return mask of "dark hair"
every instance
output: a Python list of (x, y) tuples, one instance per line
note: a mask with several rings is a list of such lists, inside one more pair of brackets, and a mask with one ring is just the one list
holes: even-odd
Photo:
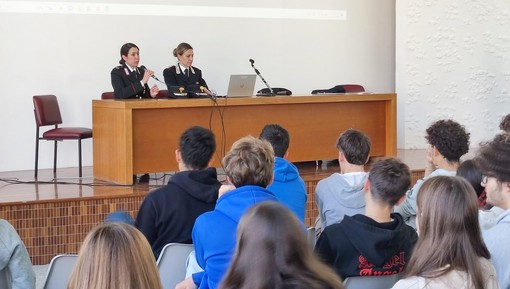
[(474, 160), (470, 159), (471, 160), (466, 160), (461, 163), (457, 170), (456, 175), (465, 178), (471, 185), (476, 193), (478, 197), (484, 192), (484, 188), (481, 184), (482, 178), (482, 173), (477, 164)]
[(138, 46), (132, 43), (126, 43), (121, 47), (120, 51), (121, 59), (119, 60), (119, 64), (124, 64), (125, 62), (122, 56), (127, 56), (129, 52), (130, 49), (133, 48), (133, 47), (138, 49), (139, 50)]
[(408, 266), (407, 276), (418, 276), (426, 278), (434, 278), (442, 276), (454, 270), (464, 271), (469, 277), (472, 288), (483, 289), (485, 277), (479, 257), (490, 259), (490, 254), (481, 236), (481, 232), (478, 220), (478, 204), (475, 192), (470, 184), (464, 178), (452, 176), (436, 176), (426, 180), (421, 187), (417, 199), (417, 224), (419, 237), (412, 256)]
[(450, 162), (459, 162), (461, 157), (469, 151), (470, 137), (470, 133), (466, 132), (465, 127), (454, 121), (454, 120), (449, 119), (447, 120), (440, 120), (435, 122), (426, 130), (427, 136), (425, 137), (428, 143), (436, 148), (441, 154), (444, 157)]
[(496, 178), (499, 182), (510, 182), (510, 134), (497, 134), (492, 141), (486, 143), (482, 143), (477, 156), (475, 159), (484, 175)]
[(510, 134), (510, 114), (509, 114), (505, 116), (501, 119), (501, 121), (499, 127), (502, 130), (506, 132), (504, 133)]
[(179, 148), (183, 162), (192, 169), (196, 170), (203, 169), (207, 167), (216, 149), (215, 136), (210, 130), (199, 126), (193, 126), (185, 131), (180, 137)]
[(270, 185), (273, 178), (274, 154), (272, 147), (267, 141), (258, 139), (251, 136), (247, 136), (240, 139), (233, 144), (231, 149), (225, 156), (222, 161), (223, 166), (225, 173), (228, 177), (233, 185), (238, 188), (247, 185), (259, 186), (265, 188)]
[(280, 157), (284, 157), (284, 156), (288, 149), (290, 140), (289, 134), (287, 130), (281, 126), (277, 124), (267, 124), (263, 129), (259, 136), (260, 140), (261, 139), (267, 140), (272, 146), (274, 151), (275, 156)]
[(305, 289), (338, 289), (343, 288), (340, 279), (333, 270), (318, 260), (307, 241), (303, 226), (293, 213), (281, 204), (274, 202), (262, 202), (250, 208), (238, 224), (236, 249), (229, 268), (219, 287), (223, 289), (261, 289), (270, 288), (281, 289), (286, 288)]
[(394, 206), (398, 201), (406, 192), (409, 188), (411, 184), (410, 169), (406, 164), (395, 158), (388, 158), (375, 162), (372, 166), (369, 172), (370, 191), (375, 200), (380, 202), (389, 204), (390, 206)]
[(341, 134), (337, 142), (337, 149), (343, 153), (348, 163), (356, 165), (364, 165), (368, 160), (369, 152), (370, 154), (371, 143), (370, 139), (363, 132), (353, 129), (348, 129)]
[(182, 41), (173, 51), (173, 56), (176, 57), (179, 55), (181, 55), (186, 51), (190, 49), (193, 49), (191, 45), (187, 43), (183, 42)]

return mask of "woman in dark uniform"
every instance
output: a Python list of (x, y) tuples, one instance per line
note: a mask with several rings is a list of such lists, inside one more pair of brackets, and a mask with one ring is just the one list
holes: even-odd
[(134, 43), (126, 43), (121, 47), (120, 52), (121, 58), (119, 62), (121, 65), (114, 68), (111, 72), (111, 82), (114, 90), (115, 98), (119, 99), (140, 98), (153, 98), (158, 94), (159, 90), (157, 86), (155, 85), (150, 88), (147, 84), (149, 78), (153, 76), (155, 72), (145, 69), (145, 70), (138, 67), (140, 59), (139, 53), (139, 49)]
[(203, 88), (204, 92), (210, 94), (210, 92), (205, 81), (202, 77), (202, 73), (200, 69), (192, 66), (194, 54), (193, 53), (193, 49), (190, 44), (186, 43), (180, 43), (173, 51), (174, 57), (177, 57), (178, 61), (177, 65), (170, 66), (163, 71), (164, 78), (167, 85), (169, 92), (172, 86), (181, 86), (186, 88), (190, 85), (197, 85)]

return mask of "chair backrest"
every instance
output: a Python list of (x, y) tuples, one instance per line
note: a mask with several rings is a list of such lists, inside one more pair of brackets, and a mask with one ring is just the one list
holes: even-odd
[(103, 92), (101, 95), (101, 99), (115, 99), (115, 97), (114, 92)]
[(43, 126), (61, 124), (62, 120), (57, 99), (55, 95), (37, 95), (33, 97), (34, 109), (36, 121), (37, 126)]
[(354, 93), (365, 92), (365, 90), (363, 86), (362, 85), (354, 84), (344, 84), (342, 85), (344, 88), (346, 93)]
[(77, 260), (78, 255), (69, 255), (58, 255), (53, 258), (50, 263), (43, 288), (44, 289), (66, 289), (70, 278), (71, 273)]
[(316, 232), (315, 227), (309, 227), (307, 230), (307, 240), (311, 247), (314, 248), (316, 243)]
[(158, 259), (157, 264), (160, 275), (161, 281), (164, 289), (174, 289), (177, 284), (185, 279), (186, 271), (186, 260), (188, 256), (194, 249), (193, 244), (170, 243), (166, 245), (162, 250)]
[(10, 274), (7, 268), (3, 268), (5, 269), (0, 270), (0, 288), (4, 289), (11, 289), (12, 287), (11, 281)]
[(388, 289), (392, 288), (395, 283), (402, 277), (401, 272), (400, 274), (377, 276), (363, 276), (349, 277), (344, 280), (345, 289)]
[(158, 94), (157, 94), (156, 98), (167, 98), (169, 97), (169, 93), (168, 90), (159, 90)]

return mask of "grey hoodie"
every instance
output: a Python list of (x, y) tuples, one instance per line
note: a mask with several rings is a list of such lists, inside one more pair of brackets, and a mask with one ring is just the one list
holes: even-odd
[(323, 228), (332, 224), (340, 222), (345, 215), (351, 216), (357, 214), (363, 214), (365, 208), (364, 189), (364, 185), (368, 177), (368, 173), (364, 172), (359, 172), (357, 173), (345, 173), (347, 174), (334, 173), (329, 177), (320, 181), (317, 185), (315, 195), (320, 217), (321, 217)]
[(33, 270), (29, 255), (25, 246), (15, 230), (10, 223), (0, 218), (0, 270), (6, 270), (9, 272), (11, 279), (11, 283), (12, 289), (35, 289), (35, 274)]

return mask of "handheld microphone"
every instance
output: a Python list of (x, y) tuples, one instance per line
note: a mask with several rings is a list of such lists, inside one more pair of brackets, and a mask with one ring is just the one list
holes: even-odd
[(259, 76), (269, 90), (270, 94), (270, 96), (272, 96), (276, 95), (272, 88), (271, 88), (263, 77), (258, 70), (254, 65), (254, 61), (253, 59), (249, 59), (250, 62), (257, 75)]
[[(159, 82), (165, 84), (167, 84), (161, 81), (154, 75), (150, 76)], [(139, 67), (145, 71), (147, 71), (147, 68), (143, 65), (142, 65)]]

